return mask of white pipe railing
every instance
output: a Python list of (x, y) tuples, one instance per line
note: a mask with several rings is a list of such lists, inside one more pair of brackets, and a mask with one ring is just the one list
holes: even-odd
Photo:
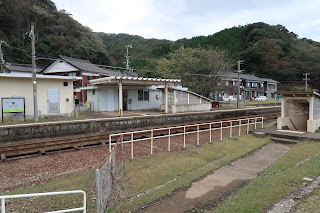
[(73, 191), (67, 191), (53, 192), (37, 193), (27, 194), (9, 195), (0, 196), (1, 204), (1, 213), (5, 213), (6, 212), (5, 207), (5, 201), (6, 199), (25, 198), (34, 197), (47, 196), (54, 195), (73, 194), (83, 194), (83, 207), (68, 209), (56, 211), (47, 212), (50, 213), (61, 213), (68, 212), (83, 211), (83, 213), (86, 213), (86, 194), (84, 191), (80, 190), (75, 190)]
[[(131, 158), (135, 157), (133, 154), (134, 142), (149, 140), (151, 141), (150, 148), (151, 146), (150, 152), (151, 156), (153, 154), (154, 140), (155, 139), (163, 138), (168, 137), (168, 151), (171, 151), (171, 140), (172, 136), (184, 135), (183, 142), (183, 148), (187, 147), (186, 146), (186, 135), (196, 133), (196, 138), (197, 136), (196, 143), (198, 147), (200, 144), (200, 132), (204, 132), (208, 131), (210, 132), (209, 137), (209, 143), (212, 143), (212, 130), (220, 130), (220, 141), (223, 137), (223, 129), (230, 129), (229, 136), (232, 139), (233, 132), (233, 128), (239, 127), (238, 133), (239, 137), (241, 133), (241, 127), (246, 125), (246, 134), (248, 134), (250, 129), (250, 125), (253, 125), (255, 130), (257, 128), (257, 124), (261, 124), (262, 128), (263, 128), (264, 117), (255, 117), (251, 118), (247, 118), (235, 119), (223, 121), (218, 121), (214, 122), (197, 124), (193, 124), (181, 126), (176, 126), (160, 128), (135, 131), (121, 133), (109, 134), (109, 151), (112, 152), (112, 146), (116, 143), (112, 143), (112, 138), (117, 136), (121, 136), (122, 138), (127, 135), (127, 136), (131, 136), (131, 139), (123, 140), (120, 142), (123, 144), (127, 143), (131, 143)], [(134, 139), (134, 135), (141, 133), (147, 133), (151, 135), (149, 137), (144, 135), (146, 137), (138, 139)], [(163, 131), (168, 132), (164, 135), (160, 135), (158, 136), (154, 134), (158, 131)], [(186, 131), (186, 129), (191, 127), (196, 127), (196, 131)], [(175, 133), (171, 133), (176, 129), (183, 129), (183, 132)], [(203, 127), (206, 126), (206, 128), (200, 130), (200, 127)], [(214, 127), (213, 125), (218, 125), (218, 127)]]

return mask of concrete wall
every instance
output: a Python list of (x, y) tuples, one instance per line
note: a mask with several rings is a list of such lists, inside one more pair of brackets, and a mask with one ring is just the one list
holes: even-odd
[(315, 119), (311, 120), (307, 120), (307, 132), (314, 132), (320, 128), (320, 119)]
[(187, 112), (193, 112), (206, 111), (210, 111), (211, 107), (211, 103), (207, 104), (198, 104), (182, 105), (171, 105), (172, 113)]
[[(290, 130), (298, 130), (307, 131), (307, 125), (308, 115), (296, 115), (298, 116), (285, 117), (283, 121), (283, 126), (288, 126)], [(291, 122), (290, 120), (291, 118)]]
[(117, 132), (137, 128), (143, 128), (147, 129), (152, 127), (157, 128), (163, 126), (169, 126), (181, 124), (194, 123), (224, 119), (234, 117), (254, 115), (276, 113), (280, 113), (280, 107), (260, 107), (262, 108), (224, 110), (205, 112), (186, 113), (157, 116), (126, 117), (82, 120), (76, 121), (68, 121), (52, 122), (33, 124), (26, 124), (14, 125), (0, 126), (0, 143), (26, 139), (62, 136), (67, 135), (82, 134), (100, 132)]
[[(64, 79), (48, 79), (38, 78), (37, 81), (37, 92), (38, 112), (39, 118), (46, 116), (48, 115), (47, 90), (48, 88), (59, 89), (60, 99), (60, 115), (66, 115), (71, 116), (73, 112), (73, 81)], [(34, 114), (33, 101), (33, 89), (32, 82), (31, 78), (0, 78), (0, 98), (4, 97), (21, 96), (25, 97), (26, 113), (26, 119), (32, 119)], [(15, 115), (12, 113), (4, 113), (4, 119), (11, 119)], [(68, 82), (68, 86), (64, 86), (62, 82)], [(67, 97), (70, 101), (66, 102)], [(0, 117), (1, 119), (1, 112)]]

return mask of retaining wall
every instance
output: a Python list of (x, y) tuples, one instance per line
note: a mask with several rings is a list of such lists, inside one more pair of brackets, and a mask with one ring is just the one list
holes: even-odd
[(206, 121), (210, 121), (235, 117), (266, 114), (275, 113), (280, 113), (280, 107), (258, 107), (260, 108), (244, 109), (221, 110), (206, 112), (202, 112), (184, 113), (164, 115), (150, 116), (128, 117), (92, 119), (83, 120), (65, 121), (38, 123), (24, 124), (0, 126), (0, 143), (28, 139), (47, 137), (54, 137), (67, 135), (82, 134), (100, 132), (109, 132), (122, 131), (127, 129), (156, 127), (189, 123), (194, 123)]

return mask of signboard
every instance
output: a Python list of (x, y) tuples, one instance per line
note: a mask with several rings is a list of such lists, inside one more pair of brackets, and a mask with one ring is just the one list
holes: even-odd
[(4, 113), (13, 112), (24, 112), (24, 98), (2, 98), (2, 109)]
[(24, 117), (25, 115), (25, 101), (24, 97), (13, 97), (11, 98), (1, 98), (2, 118), (2, 123), (3, 121), (3, 113), (24, 113)]

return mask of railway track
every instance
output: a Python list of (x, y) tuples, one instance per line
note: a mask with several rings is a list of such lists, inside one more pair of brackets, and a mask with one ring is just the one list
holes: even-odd
[[(64, 138), (45, 138), (39, 141), (31, 142), (22, 142), (8, 143), (10, 144), (0, 146), (0, 156), (2, 161), (5, 160), (16, 159), (34, 156), (40, 155), (44, 155), (48, 153), (52, 153), (71, 150), (76, 150), (81, 149), (98, 146), (102, 146), (109, 143), (108, 138), (109, 134), (96, 134), (87, 136), (81, 135), (76, 135), (72, 137)], [(277, 117), (280, 113), (273, 113), (271, 114), (258, 115), (263, 117), (266, 119), (271, 119)], [(134, 139), (137, 139), (145, 137), (143, 134), (136, 134)], [(194, 128), (185, 129), (187, 132), (196, 130)], [(157, 135), (159, 136), (164, 133), (158, 130)], [(239, 118), (245, 118), (256, 117), (254, 116), (248, 116), (244, 117), (238, 117)], [(228, 119), (222, 119), (218, 121), (224, 121), (229, 120), (234, 118), (230, 118)]]

